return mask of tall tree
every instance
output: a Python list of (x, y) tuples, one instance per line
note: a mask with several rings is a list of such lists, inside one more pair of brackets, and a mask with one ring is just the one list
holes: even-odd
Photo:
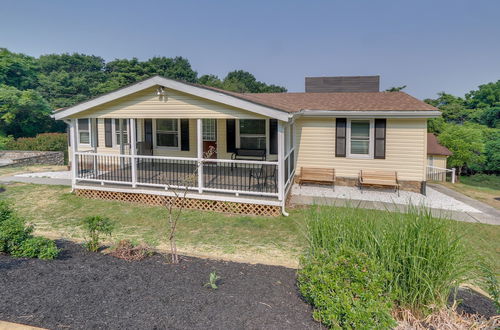
[(384, 91), (391, 92), (397, 92), (401, 91), (407, 87), (407, 85), (403, 85), (401, 86), (397, 86), (397, 87), (395, 86), (387, 89)]
[(6, 135), (13, 135), (15, 138), (20, 137), (32, 137), (39, 133), (51, 131), (55, 126), (55, 122), (50, 116), (52, 111), (50, 106), (39, 93), (34, 90), (29, 90), (21, 91), (14, 87), (6, 86), (0, 86), (0, 131)]
[(485, 156), (482, 154), (484, 151), (484, 146), (483, 137), (481, 131), (475, 128), (462, 125), (457, 125), (449, 124), (438, 137), (440, 143), (449, 149), (453, 154), (448, 159), (448, 166), (453, 167), (457, 167), (459, 177), (462, 173), (464, 168), (470, 166), (483, 164), (485, 160)]
[(3, 84), (11, 86), (21, 90), (35, 88), (37, 83), (37, 72), (38, 74), (36, 59), (32, 57), (21, 54), (13, 53), (4, 48), (0, 48), (0, 85)]
[(496, 82), (485, 84), (479, 86), (478, 90), (474, 90), (466, 94), (466, 101), (470, 108), (480, 108), (495, 107), (500, 106), (500, 79)]

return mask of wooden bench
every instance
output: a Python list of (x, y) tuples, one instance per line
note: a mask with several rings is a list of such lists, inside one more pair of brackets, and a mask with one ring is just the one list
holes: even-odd
[(298, 178), (298, 182), (301, 187), (304, 182), (315, 183), (326, 184), (330, 184), (334, 185), (336, 179), (335, 174), (335, 169), (331, 168), (321, 168), (305, 167), (301, 167), (300, 174)]
[(235, 160), (250, 160), (265, 161), (266, 159), (266, 149), (249, 149), (237, 148), (239, 149), (235, 149), (234, 153), (232, 155), (232, 159)]
[(360, 189), (364, 186), (387, 186), (395, 188), (395, 192), (397, 191), (399, 197), (399, 188), (400, 186), (398, 182), (397, 175), (397, 171), (383, 171), (365, 170), (361, 170), (359, 175), (358, 182)]

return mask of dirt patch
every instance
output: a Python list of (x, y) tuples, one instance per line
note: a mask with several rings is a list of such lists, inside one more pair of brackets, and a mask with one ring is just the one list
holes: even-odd
[[(310, 306), (301, 300), (295, 286), (295, 270), (273, 266), (245, 264), (185, 257), (179, 265), (167, 264), (164, 256), (156, 255), (141, 261), (129, 262), (105, 254), (87, 252), (77, 244), (58, 240), (58, 244), (63, 250), (61, 256), (55, 261), (44, 261), (32, 259), (16, 259), (0, 254), (0, 286), (2, 290), (0, 297), (0, 319), (15, 322), (50, 328), (68, 327), (77, 329), (100, 328), (104, 329), (133, 328), (157, 329), (161, 328), (190, 329), (224, 328), (235, 329), (297, 329), (320, 328), (319, 324), (312, 320)], [(218, 291), (204, 287), (211, 271), (216, 271), (221, 278)]]

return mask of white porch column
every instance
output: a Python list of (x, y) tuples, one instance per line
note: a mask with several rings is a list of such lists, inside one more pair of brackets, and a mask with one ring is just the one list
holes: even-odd
[[(98, 119), (96, 118), (91, 118), (91, 125), (90, 129), (91, 133), (91, 140), (93, 149), (93, 153), (97, 153), (97, 149), (98, 143), (97, 138), (98, 140)], [(97, 179), (98, 173), (98, 163), (97, 156), (93, 154), (93, 173), (94, 179)]]
[(71, 119), (70, 124), (70, 132), (71, 150), (71, 154), (72, 158), (71, 161), (72, 183), (72, 187), (73, 189), (76, 184), (76, 180), (78, 172), (78, 165), (76, 152), (78, 152), (78, 148), (77, 129), (76, 125), (77, 119)]
[(284, 201), (284, 166), (285, 138), (283, 122), (278, 119), (278, 198), (280, 201)]
[(137, 183), (137, 161), (135, 156), (137, 151), (136, 146), (136, 120), (134, 119), (130, 119), (128, 125), (129, 123), (130, 130), (129, 128), (130, 136), (130, 144), (131, 164), (132, 186), (134, 188), (136, 187)]
[(201, 194), (203, 191), (203, 145), (202, 124), (202, 119), (198, 118), (197, 121), (197, 150), (198, 170), (197, 174), (198, 182), (198, 192)]

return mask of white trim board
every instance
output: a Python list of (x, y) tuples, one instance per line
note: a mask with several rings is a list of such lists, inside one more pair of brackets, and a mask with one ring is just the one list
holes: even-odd
[(153, 77), (96, 98), (56, 112), (52, 116), (55, 120), (60, 120), (97, 106), (149, 88), (155, 86), (160, 86), (189, 94), (245, 110), (283, 121), (287, 121), (293, 116), (287, 112), (240, 99), (240, 98), (212, 90), (165, 78), (158, 76)]

